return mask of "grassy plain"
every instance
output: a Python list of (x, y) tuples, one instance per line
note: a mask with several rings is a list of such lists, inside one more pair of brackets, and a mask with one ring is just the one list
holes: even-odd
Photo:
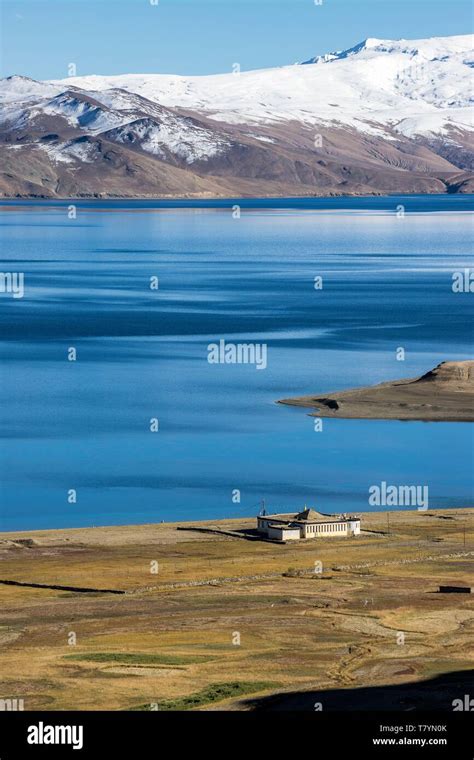
[[(363, 535), (355, 538), (318, 539), (280, 545), (209, 533), (177, 530), (178, 524), (148, 525), (0, 534), (0, 580), (96, 589), (88, 592), (0, 584), (0, 642), (2, 653), (0, 698), (23, 698), (25, 709), (194, 709), (251, 709), (257, 699), (293, 692), (349, 690), (343, 706), (358, 709), (365, 688), (407, 685), (455, 671), (466, 672), (473, 669), (474, 594), (440, 594), (439, 584), (473, 584), (474, 512), (468, 508), (442, 511), (406, 511), (362, 514)], [(224, 530), (252, 529), (256, 520), (230, 520), (196, 525)], [(124, 594), (101, 593), (101, 589), (118, 590)], [(314, 573), (317, 562), (321, 562), (323, 573)]]

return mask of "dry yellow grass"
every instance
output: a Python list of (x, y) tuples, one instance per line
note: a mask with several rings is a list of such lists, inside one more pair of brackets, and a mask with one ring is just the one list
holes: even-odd
[[(0, 640), (3, 652), (0, 698), (24, 698), (25, 709), (128, 709), (197, 693), (217, 683), (256, 682), (264, 692), (397, 683), (473, 667), (469, 647), (474, 627), (474, 596), (466, 594), (437, 594), (440, 583), (472, 583), (473, 512), (467, 509), (433, 512), (399, 512), (390, 514), (391, 535), (386, 535), (387, 514), (363, 515), (363, 529), (374, 531), (353, 539), (325, 539), (282, 545), (177, 530), (174, 524), (0, 534), (0, 580), (125, 590), (126, 595), (92, 594), (1, 585)], [(227, 529), (254, 526), (255, 521), (229, 521), (199, 524)], [(316, 560), (323, 563), (325, 578), (310, 576)], [(216, 709), (241, 706), (237, 698), (216, 703)], [(305, 577), (283, 577), (288, 568), (309, 572)], [(158, 575), (150, 572), (153, 561), (158, 562)], [(214, 580), (214, 585), (185, 585)], [(32, 538), (32, 545), (17, 543)], [(77, 643), (69, 644), (73, 632)]]

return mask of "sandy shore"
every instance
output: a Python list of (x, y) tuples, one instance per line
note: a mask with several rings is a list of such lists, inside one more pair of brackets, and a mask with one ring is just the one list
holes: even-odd
[(321, 393), (300, 397), (281, 400), (277, 403), (316, 409), (312, 416), (354, 419), (386, 419), (432, 421), (474, 421), (474, 360), (461, 362), (444, 362), (420, 377), (392, 381), (373, 386), (329, 393)]

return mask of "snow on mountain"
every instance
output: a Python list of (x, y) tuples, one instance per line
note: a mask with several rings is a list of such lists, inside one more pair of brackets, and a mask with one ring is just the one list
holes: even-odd
[(20, 102), (24, 103), (30, 101), (35, 102), (48, 97), (52, 97), (64, 89), (61, 85), (55, 85), (48, 83), (37, 81), (28, 77), (14, 75), (0, 80), (0, 104), (3, 105), (10, 103)]
[(347, 50), (314, 58), (304, 64), (247, 72), (195, 77), (151, 74), (147, 75), (87, 76), (49, 82), (50, 87), (77, 87), (100, 99), (106, 97), (109, 108), (118, 108), (112, 90), (126, 91), (167, 107), (187, 109), (230, 124), (274, 124), (295, 120), (308, 125), (339, 124), (370, 134), (390, 137), (392, 130), (408, 136), (432, 133), (446, 133), (453, 128), (472, 129), (472, 70), (474, 58), (472, 34), (422, 40), (381, 40), (370, 38)]
[(162, 157), (166, 156), (165, 149), (174, 155), (184, 160), (189, 164), (199, 160), (204, 160), (223, 152), (230, 146), (230, 142), (218, 137), (211, 131), (196, 125), (189, 119), (169, 115), (159, 123), (149, 118), (140, 119), (117, 128), (103, 135), (103, 136), (126, 145), (138, 144), (142, 150)]
[(374, 38), (368, 38), (353, 47), (343, 51), (338, 51), (313, 58), (303, 64), (321, 63), (327, 60), (340, 60), (366, 52), (402, 53), (414, 56), (421, 54), (430, 59), (434, 59), (455, 53), (464, 53), (472, 50), (473, 42), (472, 35), (460, 35), (456, 36), (431, 38), (418, 40), (385, 40)]
[(30, 112), (32, 116), (41, 113), (50, 116), (61, 116), (73, 127), (81, 128), (92, 133), (109, 129), (123, 122), (124, 118), (121, 114), (110, 109), (95, 101), (92, 101), (78, 93), (68, 90), (56, 96), (45, 104), (40, 104)]
[(53, 161), (63, 163), (74, 163), (74, 161), (81, 163), (92, 163), (99, 157), (100, 149), (98, 144), (86, 137), (82, 137), (77, 139), (55, 144), (41, 143), (37, 144), (36, 148), (45, 151)]
[(64, 88), (59, 85), (53, 85), (46, 83), (37, 81), (26, 77), (14, 75), (0, 80), (0, 124), (8, 124), (20, 126), (27, 122), (29, 109), (33, 107), (37, 104), (57, 95)]
[[(26, 86), (22, 77), (10, 78), (20, 80), (20, 98), (26, 93), (26, 101), (14, 101), (10, 83), (2, 88), (5, 99), (0, 112), (0, 123), (16, 129), (36, 128), (47, 116), (51, 119), (58, 118), (70, 128), (87, 135), (102, 135), (108, 139), (129, 146), (133, 145), (157, 156), (166, 156), (165, 151), (189, 163), (209, 158), (225, 151), (231, 143), (217, 133), (198, 124), (191, 118), (177, 115), (168, 109), (139, 95), (119, 89), (88, 93), (73, 85), (64, 91), (62, 86), (45, 85), (29, 80)], [(55, 146), (51, 144), (38, 146), (55, 161), (69, 163), (75, 158), (89, 161), (90, 152), (72, 149), (70, 142)], [(52, 91), (55, 97), (50, 98)]]

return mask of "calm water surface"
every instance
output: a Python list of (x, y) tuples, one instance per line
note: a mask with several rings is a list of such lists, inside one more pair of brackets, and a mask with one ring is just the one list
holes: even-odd
[[(232, 218), (231, 201), (191, 208), (189, 203), (77, 202), (77, 219), (68, 219), (67, 203), (4, 203), (0, 205), (1, 271), (25, 273), (25, 295), (21, 300), (1, 294), (0, 391), (0, 530), (202, 519), (255, 514), (258, 501), (265, 497), (269, 509), (296, 509), (307, 503), (328, 512), (368, 509), (368, 488), (375, 483), (428, 485), (431, 507), (473, 505), (473, 436), (471, 424), (325, 420), (319, 433), (305, 411), (275, 405), (277, 398), (365, 385), (424, 372), (443, 360), (472, 359), (472, 294), (452, 292), (452, 273), (472, 266), (472, 197), (435, 197), (352, 199), (273, 202), (242, 202), (241, 219)], [(234, 343), (255, 341), (268, 344), (268, 368), (261, 371), (250, 365), (209, 365), (206, 346), (222, 338)], [(159, 418), (159, 433), (150, 433), (150, 418)], [(77, 503), (68, 503), (68, 489), (77, 489)], [(66, 360), (70, 346), (77, 350), (77, 362)], [(316, 276), (323, 276), (323, 290), (313, 289)], [(159, 291), (150, 290), (151, 277), (159, 277)], [(234, 488), (241, 490), (241, 503), (231, 501)], [(405, 349), (405, 361), (396, 361), (399, 347)], [(395, 211), (400, 204), (407, 209), (403, 219)]]

